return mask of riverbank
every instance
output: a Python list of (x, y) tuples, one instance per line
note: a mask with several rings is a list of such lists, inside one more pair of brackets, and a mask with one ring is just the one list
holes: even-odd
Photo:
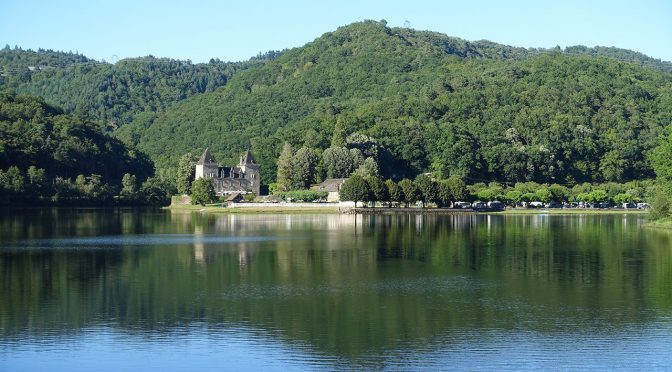
[(321, 205), (309, 208), (304, 206), (296, 205), (280, 205), (269, 207), (261, 204), (257, 207), (250, 206), (246, 207), (231, 208), (218, 205), (208, 205), (204, 206), (198, 205), (172, 205), (164, 208), (169, 210), (178, 211), (200, 212), (207, 213), (236, 214), (282, 214), (286, 213), (299, 214), (323, 214), (340, 213), (339, 205)]
[(648, 210), (632, 209), (578, 209), (580, 208), (572, 209), (562, 209), (510, 209), (492, 213), (500, 214), (515, 215), (538, 214), (570, 215), (593, 214), (648, 214)]
[[(385, 207), (369, 208), (358, 208), (344, 207), (337, 204), (326, 203), (312, 204), (308, 205), (304, 203), (259, 204), (255, 206), (247, 202), (245, 206), (227, 207), (220, 204), (206, 205), (207, 206), (184, 204), (172, 205), (165, 208), (170, 210), (211, 213), (234, 214), (270, 214), (295, 213), (314, 214), (337, 213), (376, 214), (448, 214), (452, 215), (457, 214), (489, 213), (507, 215), (545, 215), (549, 214), (556, 215), (614, 214), (647, 214), (648, 210), (626, 209), (528, 209), (484, 210), (437, 208), (389, 208)], [(672, 220), (665, 222), (660, 222), (656, 226), (672, 228)]]
[(671, 230), (672, 230), (672, 217), (668, 217), (649, 222), (644, 226), (654, 228), (658, 229)]
[(455, 209), (443, 208), (392, 208), (380, 207), (378, 208), (355, 208), (351, 211), (358, 214), (452, 214), (466, 214), (481, 213), (511, 215), (540, 215), (538, 214), (569, 215), (598, 214), (648, 214), (647, 210), (627, 209), (534, 209), (526, 209), (520, 208), (516, 209), (494, 210)]

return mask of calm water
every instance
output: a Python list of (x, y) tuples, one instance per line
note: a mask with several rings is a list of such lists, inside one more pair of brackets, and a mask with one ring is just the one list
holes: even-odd
[(672, 369), (672, 233), (640, 228), (645, 218), (633, 215), (589, 216), (499, 216), (477, 215), (433, 216), (275, 215), (207, 215), (161, 211), (102, 210), (38, 210), (0, 212), (0, 371), (10, 371), (259, 370), (387, 369), (391, 370), (444, 369), (492, 370), (587, 369), (607, 370), (628, 369)]

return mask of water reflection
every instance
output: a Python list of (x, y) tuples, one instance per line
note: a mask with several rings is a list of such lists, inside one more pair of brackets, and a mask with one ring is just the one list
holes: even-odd
[(593, 342), (591, 335), (608, 338), (632, 330), (650, 338), (651, 329), (668, 329), (672, 310), (672, 254), (669, 233), (639, 228), (643, 220), (636, 216), (625, 216), (381, 215), (223, 215), (126, 210), (39, 210), (2, 215), (0, 226), (0, 354), (12, 345), (30, 345), (55, 337), (70, 337), (78, 343), (100, 327), (107, 334), (127, 334), (131, 344), (159, 335), (177, 333), (197, 344), (205, 330), (224, 337), (230, 330), (255, 330), (264, 335), (250, 341), (268, 345), (282, 342), (281, 354), (294, 352), (290, 345), (300, 344), (304, 360), (333, 360), (353, 366), (387, 366), (389, 356), (408, 351), (398, 368), (429, 366), (433, 363), (408, 356), (417, 353), (445, 362), (446, 355), (486, 343), (501, 351), (507, 339), (526, 336), (543, 344), (557, 338), (570, 343)]

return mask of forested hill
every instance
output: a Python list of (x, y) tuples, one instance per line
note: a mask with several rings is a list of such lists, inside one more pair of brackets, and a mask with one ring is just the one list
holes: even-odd
[(246, 62), (224, 62), (216, 60), (201, 64), (164, 58), (146, 57), (120, 60), (114, 64), (95, 61), (78, 54), (41, 50), (35, 52), (6, 46), (0, 53), (0, 89), (11, 88), (17, 91), (42, 96), (48, 101), (61, 107), (67, 112), (73, 112), (78, 106), (90, 112), (94, 120), (111, 131), (133, 120), (138, 114), (153, 115), (182, 100), (196, 94), (213, 91), (226, 84), (230, 77), (239, 70), (262, 65), (266, 59), (275, 58), (276, 52), (258, 56)]
[[(588, 181), (620, 181), (653, 176), (647, 155), (657, 143), (660, 134), (672, 121), (672, 75), (659, 68), (646, 68), (637, 63), (619, 61), (614, 50), (570, 48), (565, 50), (528, 50), (484, 42), (469, 42), (436, 33), (386, 27), (386, 23), (367, 21), (339, 28), (300, 48), (289, 50), (272, 62), (236, 74), (222, 90), (190, 97), (152, 120), (139, 120), (119, 130), (118, 135), (134, 142), (153, 157), (160, 168), (174, 164), (180, 155), (209, 147), (218, 159), (233, 159), (250, 145), (262, 164), (264, 183), (273, 182), (276, 159), (286, 139), (296, 148), (306, 145), (320, 151), (332, 146), (356, 147), (373, 153), (384, 176), (409, 177), (426, 170), (442, 176), (460, 175), (469, 182), (496, 180), (570, 183)], [(636, 53), (623, 53), (624, 60), (634, 57)]]

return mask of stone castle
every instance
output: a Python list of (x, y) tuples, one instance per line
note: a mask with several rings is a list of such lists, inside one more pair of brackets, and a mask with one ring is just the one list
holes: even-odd
[(242, 155), (238, 166), (232, 167), (219, 166), (210, 152), (206, 149), (196, 165), (195, 178), (211, 178), (216, 194), (219, 196), (236, 193), (253, 193), (260, 196), (260, 167), (256, 162), (249, 150)]

